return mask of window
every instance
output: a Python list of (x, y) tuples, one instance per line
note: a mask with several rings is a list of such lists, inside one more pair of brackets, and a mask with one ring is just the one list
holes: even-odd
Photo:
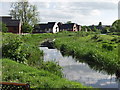
[(56, 32), (59, 32), (57, 31), (58, 27), (56, 27)]

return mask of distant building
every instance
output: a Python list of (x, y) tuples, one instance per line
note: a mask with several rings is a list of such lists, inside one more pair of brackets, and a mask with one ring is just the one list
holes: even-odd
[(8, 27), (8, 32), (19, 34), (21, 33), (21, 24), (20, 20), (11, 19), (13, 18), (10, 16), (2, 16), (1, 18), (0, 16), (0, 21), (1, 19), (2, 23), (6, 24), (7, 29)]
[(112, 27), (109, 25), (100, 25), (102, 26), (96, 25), (90, 25), (92, 26), (88, 26), (91, 30), (95, 28), (100, 30), (104, 30), (105, 27)]
[(33, 33), (55, 33), (59, 32), (59, 28), (57, 23), (55, 22), (49, 22), (46, 24), (36, 24), (34, 27)]
[(101, 23), (100, 21), (98, 25), (90, 25), (89, 28), (92, 29), (97, 28), (95, 29), (104, 30), (105, 28), (106, 27), (112, 27), (109, 25), (102, 25), (102, 21)]
[(77, 25), (78, 32), (79, 31), (81, 31), (81, 25)]
[(81, 30), (81, 26), (74, 23), (64, 24), (63, 25), (60, 21), (58, 24), (58, 25), (60, 29), (60, 31), (80, 31)]

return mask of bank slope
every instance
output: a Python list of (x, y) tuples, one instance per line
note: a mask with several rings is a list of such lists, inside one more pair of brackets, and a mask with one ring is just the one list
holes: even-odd
[(19, 63), (16, 62), (12, 60), (8, 59), (0, 59), (0, 62), (2, 62), (2, 81), (9, 82), (25, 83), (29, 83), (31, 88), (89, 88), (85, 86), (84, 86), (77, 82), (69, 81), (66, 79), (62, 78), (47, 71), (43, 70), (39, 70), (35, 68)]

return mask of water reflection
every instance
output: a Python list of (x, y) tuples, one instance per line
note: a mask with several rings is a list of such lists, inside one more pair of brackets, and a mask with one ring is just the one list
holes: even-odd
[[(82, 62), (77, 62), (79, 61), (75, 59), (71, 56), (65, 56), (63, 57), (61, 53), (56, 49), (49, 49), (46, 47), (40, 47), (40, 49), (44, 51), (45, 55), (44, 56), (44, 60), (46, 61), (50, 61), (48, 60), (54, 61), (59, 63), (59, 65), (63, 67), (63, 72), (66, 78), (68, 78), (70, 80), (81, 82), (83, 84), (89, 86), (91, 86), (99, 88), (117, 88), (119, 87), (120, 89), (120, 85), (117, 84), (120, 84), (117, 80), (116, 82), (116, 77), (112, 72), (112, 75), (108, 75), (103, 69), (100, 68), (100, 70), (92, 63), (92, 65), (89, 61), (88, 64), (84, 63), (81, 59)], [(93, 67), (94, 66), (96, 67)], [(101, 71), (102, 70), (102, 73)]]
[[(74, 58), (76, 61), (84, 63), (88, 63), (87, 64), (90, 68), (95, 70), (95, 71), (103, 73), (107, 73), (109, 75), (113, 75), (117, 72), (116, 71), (114, 68), (105, 66), (106, 65), (102, 66), (97, 62), (93, 62), (90, 60), (89, 59), (85, 60), (78, 58), (71, 54), (72, 58)], [(63, 52), (61, 51), (62, 56), (64, 57), (69, 56), (66, 52)], [(118, 76), (117, 74), (116, 76)], [(120, 71), (119, 72), (120, 74)], [(119, 75), (119, 77), (120, 77), (120, 76)]]

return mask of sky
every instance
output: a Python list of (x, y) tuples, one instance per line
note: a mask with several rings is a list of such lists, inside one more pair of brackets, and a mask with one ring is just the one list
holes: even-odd
[[(119, 15), (118, 16), (119, 11), (118, 6), (119, 5), (120, 7), (120, 4), (117, 3), (120, 1), (118, 0), (53, 0), (30, 0), (30, 4), (32, 4), (36, 5), (39, 12), (40, 23), (55, 22), (62, 22), (64, 23), (68, 21), (73, 21), (71, 22), (76, 23), (82, 25), (96, 25), (100, 22), (105, 25), (111, 25), (114, 21), (118, 19)], [(10, 7), (12, 2), (19, 1), (17, 0), (11, 0), (9, 3), (8, 0), (1, 0), (0, 3), (0, 16), (6, 15), (10, 15), (9, 14)]]

